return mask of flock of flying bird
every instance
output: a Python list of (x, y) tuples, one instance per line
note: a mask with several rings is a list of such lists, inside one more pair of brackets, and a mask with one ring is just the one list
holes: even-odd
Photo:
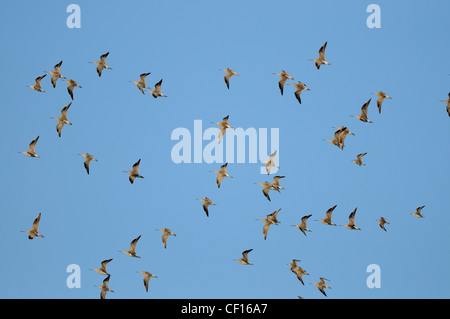
[[(54, 89), (58, 79), (62, 78), (69, 84), (67, 90), (72, 100), (74, 99), (73, 91), (75, 87), (82, 88), (75, 80), (67, 79), (61, 73), (62, 60), (54, 66), (54, 71), (47, 71), (52, 75), (51, 82)], [(129, 81), (137, 86), (144, 95), (147, 88), (154, 98), (167, 96), (161, 92), (162, 79), (155, 84), (153, 91), (146, 84), (146, 78), (150, 72), (140, 74), (140, 81)], [(106, 275), (102, 285), (97, 285), (101, 290), (100, 296), (103, 300), (108, 292), (115, 292), (109, 288), (110, 275), (107, 270), (107, 264), (113, 260), (108, 259), (101, 262), (101, 268), (92, 269), (102, 275)], [(279, 192), (285, 188), (280, 186), (280, 180), (286, 176), (274, 176), (272, 183), (266, 181), (257, 183), (263, 187), (262, 191), (267, 200), (271, 201), (269, 191), (274, 190)], [(337, 127), (333, 139), (326, 140), (343, 150), (345, 145), (344, 141), (348, 135), (355, 135), (346, 127)], [(258, 219), (264, 222), (263, 231), (264, 240), (267, 239), (269, 228), (280, 223), (276, 216), (282, 209), (278, 209), (264, 218)], [(61, 110), (61, 117), (52, 118), (58, 121), (56, 128), (58, 136), (61, 137), (62, 127), (73, 124), (67, 120), (67, 113), (72, 103), (72, 101)], [(301, 260), (293, 259), (292, 263), (289, 263), (290, 269), (296, 276), (304, 286), (302, 275), (309, 275), (306, 270), (297, 264)], [(216, 183), (219, 189), (224, 178), (232, 178), (227, 171), (228, 163), (224, 163), (218, 171), (210, 171), (217, 174)], [(32, 229), (27, 231), (29, 240), (38, 237), (45, 238), (38, 231), (41, 214), (40, 212), (32, 224)], [(220, 143), (227, 129), (234, 129), (229, 123), (229, 116), (225, 116), (221, 122), (213, 122), (221, 127), (217, 138)], [(320, 69), (321, 65), (332, 65), (324, 59), (327, 42), (319, 49), (319, 57), (311, 60), (315, 63), (316, 68)], [(97, 73), (100, 78), (104, 69), (113, 70), (105, 63), (109, 52), (100, 56), (100, 61), (90, 62), (97, 66)], [(361, 106), (361, 114), (353, 116), (359, 120), (368, 123), (373, 123), (368, 118), (368, 108), (371, 98)], [(140, 158), (132, 167), (132, 171), (123, 171), (129, 174), (129, 181), (132, 185), (136, 178), (145, 178), (139, 174)], [(284, 92), (284, 86), (288, 80), (295, 80), (284, 70), (280, 73), (273, 73), (281, 77), (278, 86), (282, 96)], [(306, 232), (312, 232), (307, 226), (307, 221), (313, 214), (302, 216), (300, 224), (290, 225), (297, 228), (306, 236)], [(301, 105), (300, 95), (304, 90), (309, 91), (305, 84), (299, 81), (289, 84), (297, 88), (293, 95)], [(131, 241), (129, 250), (120, 251), (131, 257), (140, 258), (136, 252), (136, 246), (141, 235)], [(337, 226), (332, 220), (332, 214), (337, 205), (327, 209), (325, 218), (317, 220), (326, 225)], [(272, 167), (280, 168), (275, 161), (277, 151), (274, 151), (266, 162), (266, 171), (269, 176)], [(355, 223), (355, 216), (357, 207), (350, 214), (348, 224), (340, 225), (352, 230), (361, 230)], [(41, 157), (36, 154), (35, 148), (39, 138), (38, 135), (29, 145), (29, 151), (19, 152), (31, 157)], [(319, 281), (313, 283), (323, 295), (327, 296), (324, 289), (331, 289), (326, 283), (328, 279), (321, 277)], [(227, 88), (230, 89), (230, 80), (232, 76), (240, 76), (230, 68), (220, 69), (225, 72), (224, 80)], [(170, 235), (177, 236), (169, 228), (158, 229), (163, 233), (162, 237), (163, 247), (167, 248), (167, 240)], [(244, 265), (253, 265), (249, 260), (248, 254), (254, 249), (248, 249), (242, 252), (242, 258), (234, 260)], [(209, 197), (199, 199), (203, 204), (203, 209), (207, 217), (209, 217), (209, 205), (216, 205)], [(85, 158), (84, 166), (88, 175), (91, 161), (97, 161), (91, 153), (80, 154)], [(374, 93), (378, 96), (377, 105), (380, 114), (383, 100), (392, 98), (385, 93), (381, 91)], [(35, 78), (35, 85), (29, 85), (34, 91), (45, 92), (41, 86), (41, 82), (47, 74)], [(143, 282), (147, 293), (150, 279), (158, 277), (147, 271), (140, 271), (144, 276)], [(385, 225), (390, 223), (381, 216), (377, 221), (382, 230), (386, 231)], [(361, 158), (368, 153), (365, 152), (357, 155), (357, 159), (352, 161), (360, 166), (364, 164)], [(422, 218), (421, 211), (425, 206), (417, 207), (413, 216)], [(447, 103), (447, 112), (450, 117), (450, 92), (449, 99), (442, 101)]]

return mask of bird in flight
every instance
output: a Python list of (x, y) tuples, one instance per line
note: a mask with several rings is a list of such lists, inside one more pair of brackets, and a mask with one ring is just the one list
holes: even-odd
[(294, 260), (290, 263), (287, 264), (292, 267), (290, 269), (293, 273), (294, 271), (294, 269), (298, 267), (297, 262), (298, 262), (302, 261), (298, 259), (292, 259)]
[(298, 83), (291, 83), (290, 85), (294, 86), (296, 88), (296, 92), (295, 90), (294, 94), (299, 103), (301, 104), (301, 100), (300, 95), (304, 90), (309, 91), (310, 91), (310, 89), (306, 87), (307, 86), (303, 83), (299, 81)]
[(327, 139), (324, 141), (328, 141), (332, 144), (342, 149), (341, 146), (340, 138), (340, 134), (341, 134), (343, 130), (344, 129), (340, 128), (334, 133), (334, 139)]
[[(307, 273), (305, 269), (299, 266), (294, 266), (296, 267), (291, 267), (291, 271), (295, 274), (298, 280), (304, 285), (304, 283), (303, 278), (302, 280), (303, 275), (309, 275), (309, 273)], [(295, 260), (298, 261), (300, 260)]]
[(163, 232), (162, 239), (162, 241), (163, 243), (165, 249), (167, 245), (167, 240), (170, 235), (176, 236), (177, 235), (170, 230), (171, 229), (165, 228), (163, 229), (157, 229), (155, 230), (159, 230)]
[(381, 112), (381, 110), (382, 104), (385, 98), (389, 99), (393, 99), (384, 92), (380, 91), (379, 92), (372, 93), (375, 94), (378, 96), (377, 102), (377, 106), (379, 111), (380, 114)]
[(143, 280), (144, 286), (146, 290), (146, 292), (148, 292), (149, 282), (151, 278), (158, 278), (158, 277), (149, 272), (145, 271), (140, 271), (137, 273), (140, 273), (144, 275), (145, 276)]
[(38, 232), (38, 229), (41, 216), (41, 213), (39, 213), (37, 217), (35, 219), (32, 225), (32, 229), (31, 230), (21, 231), (28, 233), (28, 237), (30, 240), (37, 236), (38, 237), (44, 238), (44, 236)]
[(277, 225), (282, 222), (278, 221), (277, 216), (277, 215), (281, 209), (282, 208), (278, 209), (272, 213), (268, 215), (267, 216), (267, 220), (273, 224)]
[(130, 249), (126, 251), (120, 251), (123, 252), (129, 256), (131, 257), (142, 258), (136, 254), (136, 247), (137, 243), (141, 236), (140, 234), (139, 236), (132, 240), (132, 242), (130, 244)]
[(311, 230), (307, 228), (307, 219), (311, 217), (313, 215), (311, 214), (309, 215), (303, 216), (301, 219), (301, 224), (291, 225), (296, 227), (300, 230), (301, 230), (304, 235), (307, 236), (306, 233), (306, 231), (311, 232)]
[(272, 184), (272, 188), (278, 192), (281, 192), (279, 191), (284, 189), (284, 188), (280, 186), (280, 179), (285, 178), (285, 176), (274, 176), (273, 178), (274, 182)]
[(350, 214), (349, 217), (349, 223), (345, 225), (340, 225), (349, 229), (356, 230), (361, 230), (355, 224), (355, 216), (357, 209), (356, 207)]
[(99, 274), (106, 275), (110, 275), (107, 271), (107, 264), (114, 259), (106, 259), (108, 260), (103, 260), (101, 263), (101, 268), (91, 269), (99, 273)]
[(100, 61), (88, 62), (91, 63), (96, 64), (97, 68), (97, 73), (99, 77), (101, 77), (103, 69), (111, 69), (111, 70), (113, 69), (106, 64), (106, 59), (109, 54), (109, 52), (106, 53), (100, 56)]
[(354, 133), (350, 131), (347, 127), (343, 126), (345, 127), (335, 127), (340, 130), (341, 130), (338, 139), (339, 145), (338, 145), (343, 151), (343, 149), (345, 145), (345, 140), (348, 134), (352, 135), (356, 135)]
[(371, 99), (369, 99), (361, 108), (361, 114), (359, 115), (353, 115), (353, 117), (355, 117), (361, 121), (369, 123), (373, 123), (372, 121), (368, 120), (367, 116), (368, 112), (367, 110)]
[(132, 171), (122, 171), (127, 173), (130, 175), (129, 178), (130, 183), (133, 184), (136, 177), (137, 178), (145, 178), (139, 174), (139, 166), (141, 159), (139, 159), (134, 165), (133, 163)]
[(210, 171), (215, 173), (218, 175), (216, 179), (216, 183), (218, 188), (220, 188), (221, 183), (223, 179), (223, 178), (227, 177), (232, 178), (232, 176), (227, 173), (227, 167), (228, 163), (226, 163), (222, 165), (220, 171)]
[(84, 153), (86, 154), (78, 154), (82, 156), (86, 159), (84, 163), (84, 166), (88, 175), (89, 175), (89, 165), (92, 160), (97, 161), (99, 161), (93, 157), (94, 156), (88, 153)]
[(53, 118), (51, 119), (56, 119), (58, 122), (56, 129), (59, 137), (61, 137), (61, 131), (65, 124), (70, 125), (72, 125), (72, 123), (67, 120), (67, 112), (72, 103), (71, 101), (69, 104), (64, 107), (61, 111), (61, 117), (57, 118)]
[(69, 80), (65, 79), (65, 81), (70, 85), (67, 88), (67, 90), (72, 100), (73, 100), (73, 91), (75, 87), (83, 88), (77, 82), (71, 79)]
[(62, 66), (62, 61), (61, 61), (55, 65), (53, 71), (48, 71), (52, 76), (51, 81), (52, 85), (55, 89), (56, 85), (56, 83), (59, 78), (67, 79), (65, 77), (61, 75), (60, 70), (61, 64)]
[(226, 131), (226, 129), (232, 129), (234, 128), (229, 125), (229, 115), (225, 116), (227, 117), (224, 117), (222, 122), (213, 122), (211, 123), (216, 124), (220, 126), (221, 127), (218, 136), (218, 143), (220, 144), (221, 141)]
[(225, 72), (226, 72), (226, 75), (224, 77), (225, 82), (228, 89), (229, 89), (229, 81), (230, 79), (233, 75), (238, 76), (240, 75), (231, 69), (229, 68), (225, 68), (227, 69), (220, 69)]
[(260, 219), (256, 219), (259, 220), (264, 221), (263, 232), (264, 240), (266, 240), (268, 232), (269, 229), (272, 224), (273, 223), (266, 218), (262, 218)]
[(47, 75), (45, 74), (41, 76), (40, 76), (35, 79), (35, 85), (31, 85), (27, 87), (29, 87), (36, 91), (45, 93), (45, 92), (41, 87), (41, 80)]
[(304, 285), (304, 283), (302, 277), (304, 275), (309, 275), (309, 273), (307, 273), (305, 269), (297, 265), (298, 264), (296, 263), (301, 261), (297, 259), (293, 259), (292, 263), (288, 263), (289, 266), (291, 266), (290, 270), (296, 275), (298, 280)]
[(207, 217), (209, 217), (209, 213), (208, 209), (209, 205), (217, 205), (211, 201), (212, 200), (207, 197), (203, 198), (198, 199), (204, 203), (203, 205), (203, 209), (205, 212)]
[(274, 212), (270, 214), (265, 218), (257, 219), (262, 221), (266, 222), (265, 223), (263, 227), (263, 235), (265, 240), (266, 240), (268, 232), (268, 231), (271, 225), (277, 225), (281, 222), (277, 220), (277, 213), (282, 209), (279, 209)]
[(244, 250), (246, 251), (242, 252), (242, 257), (243, 255), (242, 259), (235, 260), (237, 261), (241, 264), (246, 265), (253, 265), (253, 264), (249, 262), (248, 257), (248, 253), (249, 253), (254, 249), (250, 249), (248, 250)]
[(326, 218), (324, 219), (320, 219), (315, 221), (319, 221), (327, 225), (337, 226), (332, 221), (332, 214), (335, 209), (338, 206), (336, 205), (332, 206), (334, 207), (329, 208), (326, 212)]
[(107, 291), (108, 292), (115, 292), (109, 288), (109, 283), (110, 275), (109, 275), (103, 280), (103, 284), (101, 285), (99, 285), (95, 286), (101, 288), (100, 298), (103, 299), (105, 299)]
[(417, 211), (411, 214), (414, 216), (419, 218), (423, 218), (425, 217), (421, 214), (421, 210), (426, 206), (421, 206), (417, 208), (416, 210)]
[(41, 157), (35, 153), (35, 147), (37, 142), (39, 138), (39, 136), (37, 136), (34, 140), (33, 139), (29, 145), (29, 149), (28, 151), (20, 152), (21, 153), (27, 155), (25, 156), (34, 157), (39, 157), (37, 158)]
[(135, 84), (142, 93), (143, 94), (145, 95), (145, 93), (143, 89), (144, 88), (150, 89), (151, 88), (146, 85), (146, 76), (150, 75), (151, 74), (149, 71), (148, 73), (144, 73), (140, 74), (140, 80), (138, 81), (128, 81)]
[(325, 288), (330, 289), (332, 288), (328, 286), (327, 286), (325, 281), (329, 280), (325, 278), (320, 277), (320, 281), (318, 282), (314, 282), (313, 284), (317, 286), (318, 290), (324, 295), (327, 296), (324, 290)]
[(272, 167), (280, 168), (275, 162), (275, 157), (277, 152), (276, 150), (270, 155), (269, 160), (265, 160), (264, 162), (266, 163), (266, 171), (269, 176)]
[(388, 222), (387, 221), (384, 217), (382, 217), (379, 219), (376, 220), (379, 222), (380, 229), (381, 228), (385, 231), (386, 231), (385, 226), (383, 225), (388, 224), (390, 223)]
[(327, 42), (325, 42), (322, 46), (319, 51), (319, 57), (316, 59), (312, 59), (310, 60), (315, 62), (315, 65), (318, 70), (322, 64), (329, 65), (331, 65), (331, 63), (327, 62), (325, 59), (325, 51), (327, 44)]
[(269, 195), (269, 191), (275, 189), (272, 183), (266, 181), (263, 183), (255, 183), (260, 185), (264, 188), (263, 189), (262, 191), (264, 195), (270, 202), (271, 200)]
[(361, 166), (361, 165), (365, 166), (365, 165), (362, 161), (362, 157), (366, 155), (368, 153), (366, 152), (362, 153), (361, 153), (357, 155), (357, 159), (353, 160), (352, 161), (358, 165)]
[(157, 83), (155, 85), (155, 89), (153, 90), (149, 90), (149, 91), (152, 95), (154, 98), (161, 97), (168, 97), (165, 94), (161, 93), (161, 89), (162, 79)]
[(294, 80), (295, 79), (291, 77), (287, 71), (284, 70), (283, 69), (281, 73), (272, 73), (281, 77), (280, 82), (279, 80), (278, 84), (280, 91), (281, 95), (283, 95), (283, 89), (285, 84), (288, 79), (290, 80)]

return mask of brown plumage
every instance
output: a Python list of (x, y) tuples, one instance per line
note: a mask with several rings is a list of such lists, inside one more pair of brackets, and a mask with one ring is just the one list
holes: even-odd
[(161, 92), (162, 78), (160, 81), (155, 84), (155, 89), (153, 90), (149, 90), (149, 91), (152, 95), (154, 98), (161, 97), (167, 97), (166, 95)]
[(320, 277), (320, 281), (318, 282), (312, 283), (317, 286), (318, 290), (324, 295), (327, 296), (324, 290), (325, 288), (330, 289), (332, 288), (328, 286), (327, 286), (325, 281), (328, 280), (328, 279)]
[(361, 230), (355, 224), (355, 216), (357, 209), (356, 207), (350, 214), (349, 217), (349, 223), (345, 225), (340, 225), (349, 229), (354, 230)]
[(232, 176), (227, 173), (227, 167), (228, 163), (226, 163), (222, 165), (220, 171), (210, 171), (215, 173), (218, 175), (216, 179), (216, 183), (218, 188), (220, 188), (223, 178), (227, 177), (232, 178)]
[(140, 74), (140, 80), (138, 81), (130, 81), (130, 82), (135, 84), (142, 93), (143, 94), (145, 95), (145, 93), (143, 89), (144, 88), (150, 89), (151, 88), (146, 85), (146, 76), (150, 75), (151, 74), (149, 71), (148, 73), (144, 73)]
[(368, 120), (367, 116), (368, 112), (368, 107), (370, 103), (371, 99), (369, 99), (366, 103), (365, 102), (361, 108), (361, 114), (359, 115), (353, 115), (353, 117), (355, 117), (361, 121), (369, 123), (373, 123), (372, 121)]
[(418, 206), (415, 213), (412, 213), (413, 216), (420, 218), (424, 218), (424, 216), (422, 216), (421, 211), (425, 206), (420, 206), (419, 208)]
[(105, 275), (110, 275), (107, 271), (107, 264), (113, 260), (114, 259), (106, 259), (108, 260), (103, 260), (101, 263), (101, 268), (96, 269), (92, 269), (100, 274)]
[(134, 165), (133, 163), (132, 171), (123, 171), (130, 175), (129, 178), (130, 183), (133, 184), (136, 177), (137, 178), (145, 178), (139, 174), (139, 167), (141, 159), (139, 159)]
[(41, 213), (39, 213), (37, 217), (35, 219), (32, 225), (32, 229), (31, 230), (21, 231), (28, 233), (28, 237), (30, 240), (37, 236), (38, 237), (44, 238), (44, 236), (38, 232), (38, 229), (41, 216)]
[(365, 166), (365, 165), (362, 161), (362, 157), (366, 155), (368, 153), (366, 152), (362, 153), (361, 153), (357, 155), (357, 159), (355, 160), (351, 160), (355, 163), (360, 166), (362, 165)]
[(87, 173), (89, 176), (89, 165), (92, 160), (97, 161), (99, 161), (93, 157), (94, 156), (88, 153), (84, 153), (86, 154), (78, 154), (82, 156), (86, 159), (84, 162), (84, 166)]
[(238, 76), (240, 75), (231, 69), (229, 68), (225, 68), (227, 69), (222, 69), (222, 71), (226, 72), (226, 75), (224, 77), (225, 82), (228, 89), (229, 89), (230, 85), (229, 83), (230, 79), (233, 75)]
[(137, 243), (141, 236), (140, 234), (139, 236), (132, 240), (132, 242), (130, 244), (130, 249), (126, 251), (120, 251), (123, 252), (129, 256), (131, 257), (142, 258), (136, 254), (136, 247)]
[(378, 96), (377, 105), (379, 112), (380, 114), (381, 112), (381, 110), (382, 104), (385, 98), (389, 99), (393, 99), (384, 92), (380, 91), (381, 92), (376, 92), (372, 94), (376, 94)]
[(311, 230), (307, 228), (307, 219), (311, 217), (313, 215), (311, 214), (309, 215), (303, 216), (301, 219), (301, 224), (291, 225), (297, 227), (306, 237), (306, 231), (311, 232)]
[(301, 94), (304, 90), (309, 91), (310, 89), (306, 87), (307, 86), (303, 83), (299, 81), (298, 83), (294, 83), (290, 84), (296, 88), (296, 92), (295, 90), (294, 94), (299, 103), (301, 104), (301, 100), (300, 96)]
[(225, 116), (227, 117), (224, 117), (222, 122), (211, 122), (220, 126), (220, 130), (218, 136), (218, 143), (220, 144), (221, 141), (226, 131), (226, 129), (232, 129), (234, 128), (229, 125), (229, 115)]
[(65, 124), (70, 125), (72, 125), (72, 123), (67, 120), (67, 113), (72, 103), (71, 101), (69, 104), (64, 107), (61, 111), (61, 117), (57, 118), (53, 118), (51, 119), (56, 119), (58, 122), (56, 128), (58, 136), (61, 137), (62, 128), (63, 128)]
[(148, 292), (149, 282), (151, 278), (158, 278), (158, 277), (149, 272), (145, 271), (140, 271), (139, 273), (143, 274), (145, 276), (143, 280), (144, 286), (146, 290), (146, 292)]
[(65, 77), (61, 75), (60, 68), (62, 64), (62, 61), (61, 61), (55, 65), (53, 71), (48, 71), (52, 76), (51, 81), (52, 85), (55, 89), (56, 86), (56, 83), (59, 78), (61, 78), (65, 79)]
[(170, 235), (176, 236), (177, 235), (170, 230), (171, 229), (165, 228), (163, 229), (158, 229), (156, 230), (160, 230), (162, 233), (163, 231), (162, 240), (163, 243), (165, 249), (167, 245), (167, 240)]
[(111, 69), (111, 70), (113, 69), (106, 64), (106, 59), (109, 54), (109, 52), (106, 53), (100, 56), (100, 61), (90, 62), (91, 63), (96, 64), (97, 68), (96, 70), (99, 77), (101, 77), (102, 73), (102, 70), (106, 68), (107, 69)]
[(39, 158), (40, 156), (35, 153), (35, 147), (37, 142), (39, 138), (39, 136), (38, 136), (33, 140), (31, 141), (29, 145), (29, 151), (19, 152), (26, 155), (27, 156), (31, 157), (35, 157)]
[(200, 200), (204, 203), (203, 205), (203, 209), (206, 214), (207, 217), (209, 217), (209, 213), (208, 208), (210, 205), (217, 205), (211, 201), (212, 200), (207, 197), (203, 198), (205, 199), (202, 198), (198, 200)]
[(71, 79), (69, 80), (66, 79), (65, 81), (70, 85), (67, 88), (67, 90), (72, 100), (73, 100), (73, 91), (75, 87), (83, 88), (81, 87), (83, 86), (81, 86), (75, 81)]
[(241, 264), (246, 265), (253, 265), (253, 264), (249, 262), (248, 257), (248, 253), (249, 253), (254, 249), (248, 249), (250, 250), (245, 250), (242, 254), (242, 259), (235, 260), (237, 261)]
[(36, 91), (45, 93), (45, 92), (41, 87), (41, 80), (47, 75), (45, 74), (36, 78), (35, 79), (35, 85), (31, 85), (27, 87), (29, 87)]
[(281, 95), (283, 95), (283, 89), (285, 84), (288, 79), (290, 80), (294, 80), (295, 79), (291, 77), (287, 71), (284, 70), (283, 69), (281, 73), (272, 73), (281, 77), (280, 82), (279, 80), (278, 84), (280, 91)]
[(337, 205), (332, 206), (334, 207), (329, 208), (326, 212), (326, 218), (324, 219), (320, 219), (315, 221), (320, 221), (325, 224), (328, 225), (336, 226), (337, 225), (332, 222), (332, 214), (334, 210), (337, 206)]
[(255, 183), (260, 185), (264, 188), (263, 189), (262, 191), (264, 195), (270, 202), (271, 200), (269, 195), (269, 191), (275, 189), (272, 184), (272, 183), (267, 182), (261, 183)]
[(383, 225), (388, 224), (390, 223), (384, 218), (382, 217), (379, 219), (376, 220), (379, 222), (380, 229), (381, 228), (385, 231), (386, 231), (385, 226)]
[(315, 65), (318, 70), (322, 64), (329, 65), (331, 65), (331, 63), (330, 63), (325, 60), (325, 51), (327, 44), (327, 42), (325, 42), (322, 46), (319, 51), (319, 57), (316, 59), (310, 59), (315, 62)]
[(97, 285), (97, 287), (101, 288), (100, 298), (103, 299), (105, 299), (107, 291), (108, 292), (115, 292), (109, 288), (109, 283), (110, 275), (109, 275), (103, 280), (103, 284), (100, 286), (101, 285)]

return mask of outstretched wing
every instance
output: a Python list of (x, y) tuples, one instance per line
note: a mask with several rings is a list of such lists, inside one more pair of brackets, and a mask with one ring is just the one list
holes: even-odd
[(325, 51), (327, 44), (327, 42), (325, 42), (322, 47), (321, 47), (319, 51), (319, 55), (320, 59), (325, 59)]
[(34, 153), (35, 151), (35, 146), (39, 138), (39, 136), (37, 137), (32, 141), (31, 142), (29, 145), (29, 151), (30, 153)]
[(361, 110), (361, 115), (362, 117), (366, 117), (367, 119), (367, 111), (369, 104), (371, 100), (370, 98), (362, 107)]
[(37, 232), (38, 230), (41, 214), (40, 212), (37, 217), (34, 221), (32, 227), (32, 232)]

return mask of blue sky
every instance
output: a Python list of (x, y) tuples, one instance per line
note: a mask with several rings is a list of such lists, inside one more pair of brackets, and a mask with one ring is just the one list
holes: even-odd
[[(449, 92), (449, 1), (322, 1), (319, 9), (314, 1), (188, 1), (134, 1), (132, 5), (117, 1), (76, 1), (81, 9), (81, 29), (66, 27), (68, 1), (24, 2), (3, 2), (1, 8), (0, 84), (2, 95), (0, 125), (2, 221), (0, 225), (0, 248), (2, 252), (0, 298), (98, 298), (103, 276), (89, 269), (99, 267), (102, 260), (112, 258), (108, 266), (111, 292), (107, 298), (326, 298), (311, 284), (323, 276), (329, 280), (328, 298), (449, 298), (449, 191), (450, 123), (443, 101)], [(194, 120), (202, 120), (204, 131), (228, 115), (233, 128), (279, 128), (279, 162), (284, 190), (270, 193), (271, 201), (265, 199), (257, 182), (272, 181), (272, 176), (260, 175), (261, 163), (230, 163), (227, 170), (234, 179), (225, 179), (218, 190), (214, 173), (223, 163), (173, 163), (171, 133), (180, 126), (194, 132)], [(55, 116), (71, 101), (61, 78), (53, 89), (49, 75), (41, 81), (45, 94), (25, 87), (62, 60), (61, 74), (79, 82), (67, 118), (74, 124), (63, 128), (61, 137), (57, 137)], [(285, 70), (312, 90), (303, 92), (301, 105), (295, 100), (293, 87), (287, 84), (281, 97), (275, 72)], [(142, 95), (133, 83), (143, 72), (151, 72), (146, 81), (150, 87), (163, 78), (162, 91), (169, 97), (154, 99), (149, 93)], [(350, 212), (357, 206), (356, 223), (360, 231), (328, 226), (313, 220), (323, 218), (327, 209), (336, 205), (332, 220), (338, 225), (347, 224)], [(345, 125), (356, 135), (347, 137), (344, 151), (322, 140), (332, 138), (336, 127)], [(381, 29), (368, 29), (366, 7), (373, 2), (381, 7)], [(263, 239), (261, 218), (280, 208), (279, 225), (270, 228), (267, 240)], [(81, 269), (81, 288), (68, 288), (66, 267), (76, 263)], [(381, 271), (381, 288), (366, 287), (369, 264), (379, 264)], [(303, 287), (286, 264), (297, 258), (308, 273)], [(46, 237), (29, 240), (21, 230), (28, 230), (40, 211), (42, 215), (39, 230)], [(112, 67), (99, 78), (92, 63), (104, 52), (110, 52), (106, 62)], [(316, 69), (312, 60), (327, 40), (326, 58), (332, 64)], [(142, 178), (130, 185), (126, 172), (139, 159)], [(370, 97), (369, 124), (352, 118)], [(138, 234), (142, 236), (137, 245), (138, 260), (121, 253)], [(29, 158), (20, 153), (39, 135), (36, 151), (42, 158)], [(375, 91), (385, 91), (393, 98), (384, 102), (381, 115), (377, 112)], [(309, 213), (308, 227), (313, 231), (306, 236), (292, 226)], [(221, 69), (229, 67), (241, 75), (231, 78), (230, 89), (226, 89)], [(80, 153), (88, 152), (96, 157), (87, 176)], [(169, 227), (177, 236), (168, 238), (167, 250), (162, 246), (160, 228)], [(154, 273), (148, 294), (143, 287), (141, 269)], [(210, 206), (208, 219), (198, 198), (208, 196), (218, 205)], [(235, 262), (247, 248), (252, 267)], [(375, 220), (383, 215), (390, 222), (385, 233)], [(368, 152), (361, 167), (351, 162), (361, 152)], [(418, 206), (424, 205), (422, 220), (410, 215)]]

